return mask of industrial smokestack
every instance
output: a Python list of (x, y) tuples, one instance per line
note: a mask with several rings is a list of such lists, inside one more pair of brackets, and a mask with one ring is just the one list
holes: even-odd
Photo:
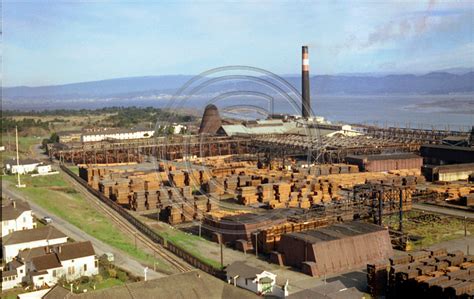
[(310, 91), (309, 74), (309, 61), (308, 46), (303, 46), (302, 49), (302, 117), (305, 118), (309, 118), (311, 115)]

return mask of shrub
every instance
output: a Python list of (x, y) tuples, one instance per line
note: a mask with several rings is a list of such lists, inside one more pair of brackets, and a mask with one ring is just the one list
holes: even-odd
[(86, 284), (90, 282), (90, 278), (87, 276), (81, 276), (79, 280), (80, 283), (82, 284)]
[(116, 278), (117, 276), (117, 271), (114, 269), (108, 269), (108, 276), (111, 278)]
[(126, 272), (120, 271), (117, 272), (117, 277), (120, 281), (125, 282), (128, 280), (128, 276)]
[(100, 284), (98, 283), (102, 283), (103, 279), (103, 277), (99, 274), (97, 275), (95, 275), (93, 279), (95, 283)]

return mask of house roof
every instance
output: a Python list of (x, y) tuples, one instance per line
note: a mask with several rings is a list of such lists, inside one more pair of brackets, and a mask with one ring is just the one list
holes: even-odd
[(35, 276), (46, 275), (48, 272), (44, 270), (42, 271), (32, 271), (30, 275), (33, 276)]
[[(19, 162), (20, 165), (40, 164), (41, 162), (41, 161), (33, 159), (28, 158), (26, 159), (20, 159)], [(4, 165), (8, 165), (6, 164), (12, 165), (16, 165), (18, 164), (16, 158), (12, 158), (14, 159), (9, 159), (4, 161)]]
[(24, 264), (21, 262), (15, 259), (7, 263), (7, 265), (9, 269), (15, 270), (19, 267), (23, 266)]
[(288, 233), (287, 235), (292, 237), (295, 239), (303, 240), (309, 244), (313, 244), (321, 242), (335, 240), (353, 236), (376, 232), (386, 230), (383, 227), (373, 224), (354, 221), (355, 222), (336, 224), (326, 227), (319, 228), (314, 230), (309, 230), (300, 232), (296, 232)]
[(47, 246), (38, 247), (27, 249), (21, 250), (18, 255), (19, 258), (23, 261), (28, 261), (35, 257), (44, 255), (48, 253), (55, 252), (57, 251), (57, 247), (67, 243), (61, 243), (63, 244), (58, 244)]
[(68, 260), (95, 255), (95, 252), (91, 242), (89, 241), (84, 241), (86, 242), (81, 242), (67, 243), (58, 247), (57, 252), (57, 253), (59, 260), (63, 261)]
[[(260, 298), (255, 294), (246, 290), (236, 287), (214, 277), (200, 270), (195, 270), (187, 272), (168, 276), (157, 279), (137, 282), (96, 291), (78, 294), (65, 293), (64, 291), (57, 291), (60, 296), (43, 297), (47, 299), (72, 298), (90, 299), (113, 298), (127, 299), (144, 298), (155, 298), (158, 293), (160, 298), (179, 298), (226, 299), (233, 299)], [(53, 288), (61, 288), (59, 285)]]
[(16, 231), (4, 237), (2, 241), (3, 242), (3, 246), (17, 244), (26, 243), (34, 241), (42, 240), (63, 238), (67, 238), (67, 236), (52, 226), (47, 226), (33, 229)]
[(32, 260), (31, 260), (34, 265), (36, 270), (39, 271), (50, 269), (58, 268), (62, 267), (62, 266), (56, 254), (52, 253), (32, 258)]
[(239, 277), (248, 279), (255, 278), (257, 274), (260, 274), (264, 271), (260, 269), (246, 264), (245, 262), (241, 261), (237, 261), (227, 266), (226, 270), (226, 274), (231, 277), (239, 276)]
[(9, 203), (3, 206), (2, 207), (2, 211), (1, 213), (2, 217), (2, 221), (9, 220), (13, 220), (18, 218), (22, 213), (26, 211), (30, 211), (31, 209), (29, 205), (26, 201), (16, 200), (8, 202)]
[(326, 299), (358, 299), (363, 297), (363, 294), (354, 287), (347, 288), (341, 281), (336, 281), (325, 284), (312, 288), (306, 289), (302, 291), (292, 294), (287, 297), (289, 299)]
[(43, 299), (60, 299), (69, 298), (71, 295), (70, 291), (66, 289), (58, 284), (55, 286), (45, 294), (42, 298)]
[(17, 275), (17, 271), (15, 270), (11, 270), (9, 271), (2, 271), (2, 277), (7, 277)]

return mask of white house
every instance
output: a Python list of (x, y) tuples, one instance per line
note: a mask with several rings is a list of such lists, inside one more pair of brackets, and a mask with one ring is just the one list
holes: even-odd
[(288, 295), (287, 284), (283, 287), (276, 285), (276, 275), (274, 274), (246, 264), (242, 261), (237, 261), (228, 266), (226, 270), (227, 282), (234, 285), (251, 291), (259, 295), (271, 295), (283, 298)]
[(173, 126), (174, 132), (172, 133), (176, 134), (180, 134), (182, 131), (186, 131), (187, 130), (187, 126), (185, 125), (178, 124), (174, 123)]
[(18, 173), (23, 174), (34, 172), (36, 170), (37, 166), (43, 163), (39, 161), (34, 159), (20, 159), (18, 164), (16, 159), (12, 159), (4, 162), (5, 169), (7, 173), (14, 174)]
[(43, 255), (32, 257), (27, 263), (27, 273), (31, 283), (36, 287), (51, 286), (57, 283), (57, 280), (64, 277), (68, 282), (79, 278), (83, 276), (88, 276), (97, 275), (99, 272), (98, 262), (91, 241), (79, 242), (63, 244), (54, 247), (47, 253)]
[(3, 259), (8, 262), (18, 255), (19, 251), (26, 249), (45, 246), (49, 246), (57, 244), (66, 243), (68, 238), (66, 235), (51, 226), (45, 226), (45, 227), (16, 231), (9, 234), (2, 238)]
[(21, 283), (25, 281), (26, 273), (26, 268), (25, 264), (16, 260), (14, 260), (6, 264), (5, 269), (2, 270), (2, 291), (16, 287), (21, 285)]
[(12, 201), (8, 201), (6, 205), (2, 205), (2, 209), (1, 213), (2, 217), (2, 238), (8, 234), (15, 231), (31, 229), (35, 228), (36, 224), (33, 217), (32, 211), (28, 203), (24, 201), (14, 200)]
[(81, 142), (93, 142), (102, 141), (108, 139), (126, 140), (133, 139), (140, 139), (151, 138), (154, 134), (154, 129), (113, 129), (107, 128), (102, 130), (84, 132), (81, 137)]
[(45, 174), (50, 173), (52, 170), (52, 168), (50, 164), (42, 164), (37, 166), (37, 170), (38, 174), (42, 175)]

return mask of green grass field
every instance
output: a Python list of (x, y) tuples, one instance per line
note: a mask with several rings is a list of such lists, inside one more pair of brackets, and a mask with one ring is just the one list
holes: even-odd
[[(20, 158), (26, 158), (31, 157), (31, 152), (30, 150), (32, 146), (37, 144), (41, 144), (43, 138), (47, 138), (43, 136), (33, 137), (29, 136), (27, 137), (19, 137), (19, 152)], [(6, 146), (6, 151), (2, 152), (2, 164), (3, 160), (16, 157), (16, 149), (15, 136), (14, 132), (9, 136), (6, 134), (2, 134), (1, 138), (2, 140), (2, 145)]]
[[(178, 229), (172, 229), (170, 226), (162, 225), (158, 227), (154, 226), (150, 226), (150, 228), (162, 237), (179, 247), (184, 249), (197, 258), (216, 268), (220, 268), (220, 256), (216, 256), (215, 259), (207, 257), (201, 250), (207, 250), (206, 248), (218, 246), (216, 244), (198, 236), (192, 234), (188, 234)], [(137, 216), (145, 223), (149, 220), (142, 216)]]
[[(112, 246), (125, 252), (145, 264), (151, 267), (153, 266), (153, 262), (157, 262), (158, 270), (168, 271), (170, 270), (164, 262), (155, 260), (152, 256), (139, 249), (135, 248), (134, 241), (115, 227), (109, 219), (99, 212), (71, 186), (59, 175), (55, 175), (44, 177), (38, 177), (22, 176), (22, 182), (28, 187), (21, 189), (17, 189), (21, 194), (30, 199), (53, 214), (58, 216), (76, 226), (88, 234)], [(3, 176), (2, 178), (14, 184), (16, 176)]]
[[(423, 213), (419, 211), (409, 211), (411, 212), (405, 213), (403, 227), (405, 232), (412, 236), (420, 237), (422, 239), (412, 242), (412, 249), (418, 249), (422, 247), (427, 247), (442, 242), (464, 237), (464, 220), (459, 219), (446, 216), (436, 215), (428, 213)], [(398, 228), (398, 216), (384, 217), (384, 224), (390, 224), (393, 228)], [(474, 231), (474, 222), (466, 222), (467, 233), (469, 234)]]

